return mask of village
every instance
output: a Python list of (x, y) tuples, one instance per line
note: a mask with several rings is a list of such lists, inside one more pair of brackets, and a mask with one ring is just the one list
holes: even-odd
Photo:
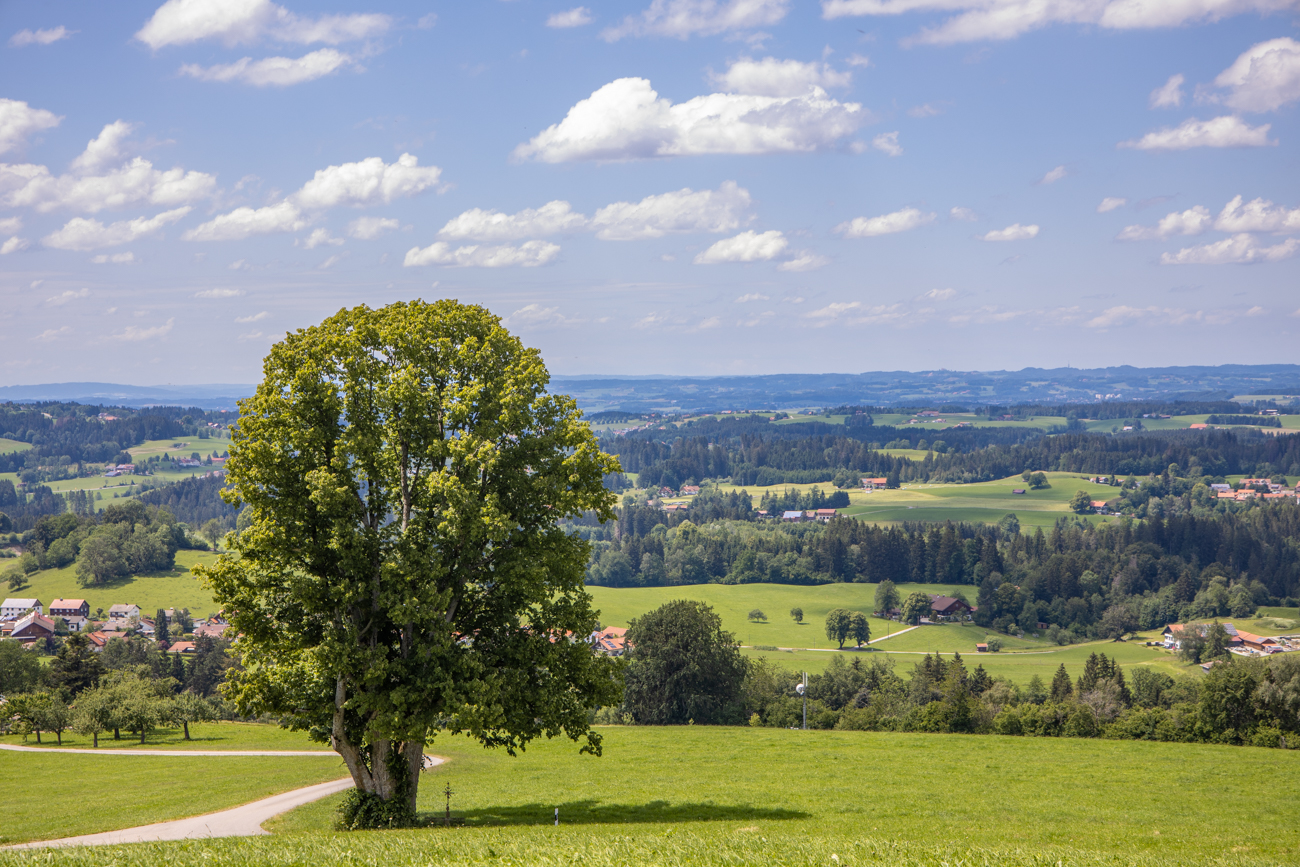
[[(159, 613), (165, 622), (161, 631), (158, 615), (147, 617), (136, 604), (115, 603), (106, 611), (97, 608), (93, 617), (86, 599), (53, 599), (47, 609), (38, 598), (6, 598), (0, 605), (0, 639), (14, 640), (29, 649), (44, 649), (57, 638), (76, 632), (85, 634), (93, 652), (102, 652), (111, 639), (135, 636), (158, 642), (161, 649), (171, 654), (186, 655), (195, 653), (195, 641), (201, 637), (222, 638), (230, 624), (220, 615), (215, 614), (204, 619), (194, 620), (187, 609), (161, 609)], [(167, 637), (159, 641), (160, 632)]]

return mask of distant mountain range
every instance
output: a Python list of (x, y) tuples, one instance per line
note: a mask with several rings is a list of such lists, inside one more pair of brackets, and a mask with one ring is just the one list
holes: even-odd
[[(618, 410), (631, 412), (805, 408), (844, 405), (991, 405), (1091, 403), (1107, 400), (1221, 400), (1247, 396), (1275, 397), (1290, 401), (1300, 396), (1300, 364), (1141, 368), (1126, 366), (1092, 369), (1062, 368), (1028, 368), (1017, 371), (955, 371), (949, 370), (705, 377), (589, 375), (552, 377), (553, 390), (570, 394), (587, 411)], [(74, 401), (80, 403), (126, 406), (177, 405), (236, 410), (236, 400), (253, 394), (253, 384), (220, 384), (139, 386), (105, 383), (62, 383), (0, 387), (0, 402)]]

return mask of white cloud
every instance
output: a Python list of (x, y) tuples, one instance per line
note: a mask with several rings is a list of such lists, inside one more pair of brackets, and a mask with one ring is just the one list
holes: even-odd
[(893, 132), (877, 134), (872, 140), (872, 147), (892, 157), (900, 156), (904, 153), (903, 149), (898, 143), (898, 131)]
[(856, 53), (849, 56), (846, 61), (849, 65), (858, 68), (870, 67), (872, 64), (870, 57)]
[(1273, 246), (1263, 246), (1251, 235), (1243, 233), (1212, 243), (1184, 248), (1175, 253), (1164, 253), (1161, 258), (1161, 264), (1170, 265), (1195, 264), (1215, 265), (1220, 264), (1248, 264), (1279, 261), (1290, 258), (1300, 251), (1300, 239), (1292, 238)]
[(1243, 197), (1239, 195), (1225, 205), (1215, 222), (1214, 228), (1221, 231), (1237, 233), (1242, 232), (1266, 232), (1283, 233), (1300, 232), (1300, 208), (1288, 209), (1282, 206), (1275, 206), (1271, 201), (1257, 198), (1243, 205)]
[(92, 257), (91, 262), (95, 264), (133, 264), (136, 260), (133, 252), (126, 252), (115, 254), (102, 254)]
[(263, 39), (300, 44), (320, 43), (335, 44), (378, 36), (391, 26), (392, 18), (380, 14), (325, 15), (314, 19), (300, 17), (268, 0), (167, 0), (134, 37), (156, 50), (165, 46), (187, 44), (206, 39), (216, 39), (228, 46), (258, 42)]
[(1035, 238), (1041, 228), (1037, 225), (1022, 225), (1017, 223), (1003, 229), (991, 231), (979, 237), (980, 240), (989, 241), (1015, 241)]
[(243, 296), (246, 292), (242, 289), (224, 288), (212, 288), (214, 289), (202, 290), (195, 293), (193, 297), (202, 298), (209, 298), (220, 299)]
[(1127, 199), (1119, 197), (1105, 197), (1097, 207), (1097, 213), (1106, 213), (1117, 209), (1127, 205)]
[(378, 237), (384, 232), (400, 228), (400, 223), (396, 218), (362, 217), (349, 223), (347, 229), (348, 236), (362, 240), (372, 240)]
[(531, 303), (515, 311), (502, 321), (509, 327), (528, 326), (565, 325), (575, 321), (560, 314), (558, 307), (544, 307), (536, 303)]
[(345, 243), (343, 239), (332, 237), (327, 229), (323, 228), (316, 228), (310, 234), (306, 240), (300, 245), (309, 250), (324, 245), (339, 246)]
[(1041, 178), (1035, 183), (1038, 185), (1049, 185), (1066, 177), (1068, 172), (1064, 165), (1060, 165), (1050, 170)]
[(834, 232), (848, 238), (865, 238), (908, 231), (933, 222), (937, 214), (923, 212), (918, 209), (910, 207), (898, 211), (870, 218), (859, 217), (835, 227)]
[(567, 201), (555, 200), (535, 209), (525, 209), (513, 214), (475, 208), (464, 212), (447, 222), (438, 233), (438, 237), (453, 240), (509, 241), (576, 231), (585, 227), (588, 218), (574, 211)]
[(1198, 147), (1255, 147), (1275, 145), (1277, 141), (1271, 141), (1266, 137), (1271, 125), (1251, 127), (1236, 116), (1227, 115), (1202, 122), (1194, 118), (1189, 119), (1176, 128), (1166, 128), (1147, 134), (1140, 139), (1121, 142), (1117, 147), (1144, 150), (1181, 150)]
[(237, 271), (247, 271), (252, 270), (252, 267), (246, 259), (240, 259), (231, 262), (227, 267), (228, 270)]
[(89, 288), (83, 288), (79, 290), (66, 290), (59, 295), (45, 299), (47, 304), (53, 306), (62, 306), (71, 301), (81, 299), (89, 296), (90, 292)]
[(1294, 0), (1168, 0), (1160, 3), (1149, 0), (822, 0), (823, 17), (830, 19), (848, 16), (880, 16), (933, 11), (961, 13), (932, 28), (926, 28), (903, 44), (948, 44), (973, 41), (1010, 39), (1055, 23), (1085, 24), (1120, 30), (1174, 27), (1201, 21), (1213, 22), (1240, 14), (1282, 12), (1294, 8)]
[(942, 113), (942, 109), (931, 104), (927, 103), (919, 106), (915, 106), (907, 110), (907, 114), (911, 117), (921, 119), (936, 116)]
[[(210, 196), (215, 191), (216, 181), (214, 175), (175, 168), (164, 171), (156, 170), (150, 161), (138, 157), (102, 175), (82, 175), (75, 173), (53, 176), (46, 166), (27, 164), (0, 164), (0, 189), (6, 190), (0, 200), (3, 205), (14, 208), (31, 207), (43, 213), (63, 208), (94, 213), (106, 209), (145, 203), (164, 206), (189, 204)], [(75, 162), (83, 165), (93, 163), (110, 147), (118, 147), (120, 138), (105, 139), (102, 133)]]
[(859, 302), (834, 302), (822, 308), (802, 315), (811, 321), (813, 325), (820, 327), (839, 322), (847, 324), (881, 324), (899, 321), (906, 318), (908, 314), (900, 304), (866, 307)]
[(1105, 310), (1097, 316), (1085, 323), (1088, 327), (1099, 328), (1106, 328), (1121, 324), (1138, 319), (1144, 318), (1156, 312), (1156, 308), (1137, 308), (1126, 305), (1119, 305)]
[(133, 124), (121, 120), (105, 125), (97, 137), (89, 141), (85, 149), (71, 164), (72, 171), (78, 174), (90, 174), (108, 167), (126, 158), (126, 153), (123, 145), (127, 137), (134, 128)]
[(757, 293), (747, 293), (736, 298), (734, 303), (740, 304), (749, 303), (757, 301), (765, 301), (770, 300), (769, 296)]
[(39, 342), (46, 342), (54, 340), (64, 335), (71, 333), (72, 329), (68, 326), (63, 326), (56, 329), (48, 329), (30, 339)]
[(320, 263), (317, 267), (318, 270), (326, 270), (331, 268), (346, 257), (346, 253), (330, 255), (327, 259)]
[(1164, 85), (1152, 91), (1149, 97), (1149, 104), (1151, 108), (1158, 108), (1181, 107), (1183, 100), (1182, 86), (1185, 80), (1183, 74), (1175, 74), (1170, 77)]
[(724, 181), (717, 190), (694, 191), (689, 188), (645, 197), (639, 203), (616, 202), (599, 209), (591, 220), (591, 226), (601, 240), (631, 240), (661, 237), (666, 234), (696, 232), (719, 233), (735, 230), (741, 226), (752, 201), (748, 192), (733, 181)]
[(0, 234), (12, 234), (21, 230), (23, 226), (22, 218), (15, 216), (6, 218), (0, 219)]
[(237, 339), (242, 342), (261, 339), (265, 338), (265, 335), (260, 331), (254, 331), (252, 332), (246, 333), (239, 335)]
[(30, 242), (26, 239), (15, 236), (6, 240), (0, 247), (0, 255), (6, 255), (26, 249), (30, 246)]
[(299, 231), (307, 226), (308, 222), (299, 209), (290, 202), (285, 201), (277, 204), (260, 208), (240, 207), (226, 214), (221, 215), (186, 232), (182, 237), (187, 241), (217, 241), (242, 240), (257, 234)]
[(819, 269), (830, 263), (829, 258), (804, 250), (795, 254), (793, 258), (780, 263), (776, 266), (778, 271), (800, 273)]
[(417, 29), (432, 29), (436, 24), (438, 17), (436, 13), (428, 13), (418, 19), (416, 25)]
[(142, 217), (130, 220), (116, 222), (106, 225), (95, 219), (78, 217), (69, 221), (60, 229), (41, 239), (44, 246), (58, 249), (86, 251), (125, 244), (156, 233), (166, 226), (179, 220), (190, 212), (191, 208), (187, 206), (160, 213), (153, 217)]
[(444, 242), (437, 242), (425, 248), (414, 247), (407, 252), (403, 263), (405, 267), (429, 265), (441, 265), (461, 267), (536, 267), (548, 263), (558, 255), (561, 249), (558, 245), (538, 240), (531, 240), (516, 247), (511, 245), (491, 246), (474, 245), (455, 248)]
[(950, 300), (957, 295), (956, 290), (949, 288), (943, 289), (932, 289), (924, 293), (919, 297), (932, 301), (943, 301)]
[(25, 47), (31, 45), (48, 45), (71, 36), (73, 32), (68, 30), (65, 26), (61, 25), (54, 28), (33, 30), (25, 29), (14, 34), (9, 41), (11, 47)]
[(1239, 56), (1235, 62), (1215, 79), (1215, 84), (1230, 91), (1227, 95), (1218, 100), (1237, 110), (1254, 112), (1271, 111), (1300, 98), (1300, 43), (1288, 37), (1284, 37), (1256, 44)]
[(612, 42), (628, 36), (664, 36), (686, 39), (693, 35), (706, 36), (729, 32), (751, 30), (780, 23), (788, 11), (789, 0), (655, 0), (639, 15), (627, 16), (619, 25), (608, 28), (600, 34), (603, 39)]
[(373, 157), (357, 162), (328, 167), (319, 171), (292, 197), (295, 203), (307, 210), (327, 208), (342, 205), (369, 205), (392, 202), (396, 198), (414, 195), (437, 184), (442, 170), (436, 166), (419, 167), (418, 158), (408, 153), (403, 153), (394, 164), (385, 164), (381, 157)]
[(30, 135), (57, 126), (62, 118), (45, 109), (33, 109), (25, 102), (0, 97), (0, 155), (23, 145)]
[(587, 7), (580, 6), (569, 10), (555, 13), (549, 16), (545, 22), (547, 27), (564, 29), (583, 26), (593, 21), (590, 11)]
[(514, 158), (554, 163), (578, 160), (623, 160), (707, 154), (752, 154), (809, 152), (828, 148), (858, 129), (869, 117), (860, 104), (838, 102), (817, 88), (795, 98), (715, 93), (675, 104), (658, 96), (646, 78), (625, 78), (608, 83), (572, 107), (564, 119), (515, 149)]
[(235, 62), (204, 67), (196, 64), (186, 64), (179, 69), (180, 73), (202, 81), (217, 82), (237, 82), (259, 87), (273, 86), (285, 87), (307, 82), (332, 74), (344, 67), (356, 64), (352, 57), (333, 48), (324, 48), (297, 58), (275, 56), (254, 61), (251, 57), (245, 57)]
[(175, 318), (169, 318), (165, 324), (147, 328), (136, 326), (128, 326), (122, 331), (111, 335), (112, 339), (130, 342), (140, 342), (164, 336), (172, 330)]
[(1118, 234), (1117, 241), (1164, 239), (1175, 236), (1186, 236), (1199, 235), (1211, 227), (1213, 219), (1207, 208), (1198, 205), (1182, 212), (1172, 212), (1161, 219), (1155, 227), (1132, 225), (1125, 228)]
[(950, 218), (962, 221), (977, 221), (978, 217), (974, 211), (965, 207), (955, 206), (950, 209)]
[(244, 324), (263, 320), (269, 316), (269, 312), (263, 311), (253, 315), (241, 317), (236, 317), (234, 321), (237, 323)]
[(718, 327), (721, 323), (720, 317), (716, 316), (712, 316), (702, 320), (695, 326), (696, 330), (703, 330)]
[(695, 257), (694, 264), (740, 263), (771, 260), (781, 254), (789, 244), (781, 231), (772, 230), (761, 233), (746, 231), (733, 237), (718, 241)]
[(744, 56), (730, 65), (725, 73), (710, 75), (714, 85), (728, 93), (759, 95), (774, 97), (788, 97), (802, 95), (815, 88), (849, 87), (853, 74), (834, 70), (824, 63), (783, 60), (767, 57), (758, 62)]

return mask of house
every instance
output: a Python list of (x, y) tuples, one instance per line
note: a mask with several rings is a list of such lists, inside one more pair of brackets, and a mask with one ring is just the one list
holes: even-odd
[(152, 639), (156, 633), (156, 629), (154, 621), (148, 618), (140, 618), (136, 625), (136, 629), (144, 636)]
[(1232, 492), (1231, 485), (1225, 483), (1213, 483), (1208, 486), (1213, 492), (1219, 493)]
[(109, 610), (109, 624), (115, 628), (124, 628), (133, 620), (138, 620), (140, 616), (140, 610), (138, 606), (134, 604), (123, 604), (119, 603), (111, 606)]
[(167, 650), (168, 653), (184, 655), (192, 655), (196, 652), (195, 643), (191, 641), (178, 641), (171, 644)]
[(697, 495), (700, 491), (700, 487), (697, 485), (683, 485), (680, 491), (681, 495), (684, 496)]
[(1189, 429), (1194, 430), (1204, 430), (1209, 428), (1209, 425), (1204, 423), (1195, 423), (1190, 425)]
[(626, 649), (626, 628), (618, 627), (606, 627), (605, 629), (593, 633), (590, 639), (596, 650), (605, 655), (617, 657), (622, 656)]
[(1246, 649), (1262, 652), (1269, 652), (1271, 648), (1278, 647), (1278, 642), (1274, 639), (1269, 637), (1265, 637), (1244, 631), (1238, 630), (1237, 635), (1241, 640), (1242, 646)]
[(977, 652), (981, 653), (988, 652), (988, 645), (985, 643), (977, 643), (976, 648)]
[(816, 509), (815, 516), (816, 520), (824, 522), (829, 521), (836, 516), (837, 510), (835, 509)]
[(93, 652), (102, 652), (110, 639), (111, 637), (100, 631), (97, 631), (86, 634), (90, 642), (90, 647)]
[(794, 510), (792, 511), (783, 511), (781, 520), (788, 522), (802, 522), (806, 516), (802, 510)]
[[(1180, 650), (1183, 632), (1190, 627), (1197, 630), (1201, 635), (1206, 635), (1210, 629), (1211, 624), (1171, 624), (1166, 626), (1162, 633), (1163, 637), (1163, 644), (1167, 649)], [(1221, 624), (1228, 637), (1228, 648), (1242, 646), (1243, 642), (1235, 626), (1231, 623)]]
[(1104, 514), (1108, 511), (1107, 502), (1103, 500), (1095, 500), (1090, 503), (1092, 509), (1097, 513)]
[(88, 619), (89, 611), (89, 603), (83, 599), (55, 599), (50, 603), (48, 615), (52, 618), (61, 617), (67, 622), (70, 628), (79, 631)]
[(1026, 494), (1026, 489), (1013, 489), (1012, 492), (1013, 495), (1022, 495)]
[(32, 612), (14, 623), (10, 637), (25, 643), (29, 643), (51, 637), (55, 634), (55, 626), (52, 620), (33, 610)]
[(930, 598), (932, 610), (935, 615), (945, 617), (960, 616), (971, 611), (970, 605), (960, 599), (952, 597), (934, 594), (930, 594)]
[(215, 638), (219, 638), (223, 637), (230, 624), (221, 617), (214, 617), (205, 622), (194, 624), (194, 634), (196, 638), (205, 636)]
[(868, 491), (885, 488), (887, 484), (887, 478), (882, 477), (880, 478), (864, 478), (861, 480), (864, 488)]
[(43, 613), (42, 603), (38, 599), (32, 598), (6, 598), (0, 605), (0, 620), (15, 620), (21, 617), (29, 610), (33, 610), (37, 613)]

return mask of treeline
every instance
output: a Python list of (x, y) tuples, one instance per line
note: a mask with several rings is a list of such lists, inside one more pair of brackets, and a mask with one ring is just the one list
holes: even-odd
[(224, 531), (234, 530), (239, 508), (226, 503), (219, 495), (225, 484), (224, 478), (209, 476), (189, 479), (141, 494), (138, 500), (146, 505), (165, 509), (179, 521), (197, 529), (212, 520), (216, 520)]
[(42, 517), (61, 514), (66, 510), (65, 498), (45, 485), (35, 485), (24, 491), (19, 491), (9, 479), (0, 479), (0, 533), (24, 532), (31, 529)]
[(1217, 425), (1238, 425), (1261, 426), (1281, 428), (1281, 418), (1274, 416), (1219, 414), (1210, 414), (1206, 420), (1206, 424)]

